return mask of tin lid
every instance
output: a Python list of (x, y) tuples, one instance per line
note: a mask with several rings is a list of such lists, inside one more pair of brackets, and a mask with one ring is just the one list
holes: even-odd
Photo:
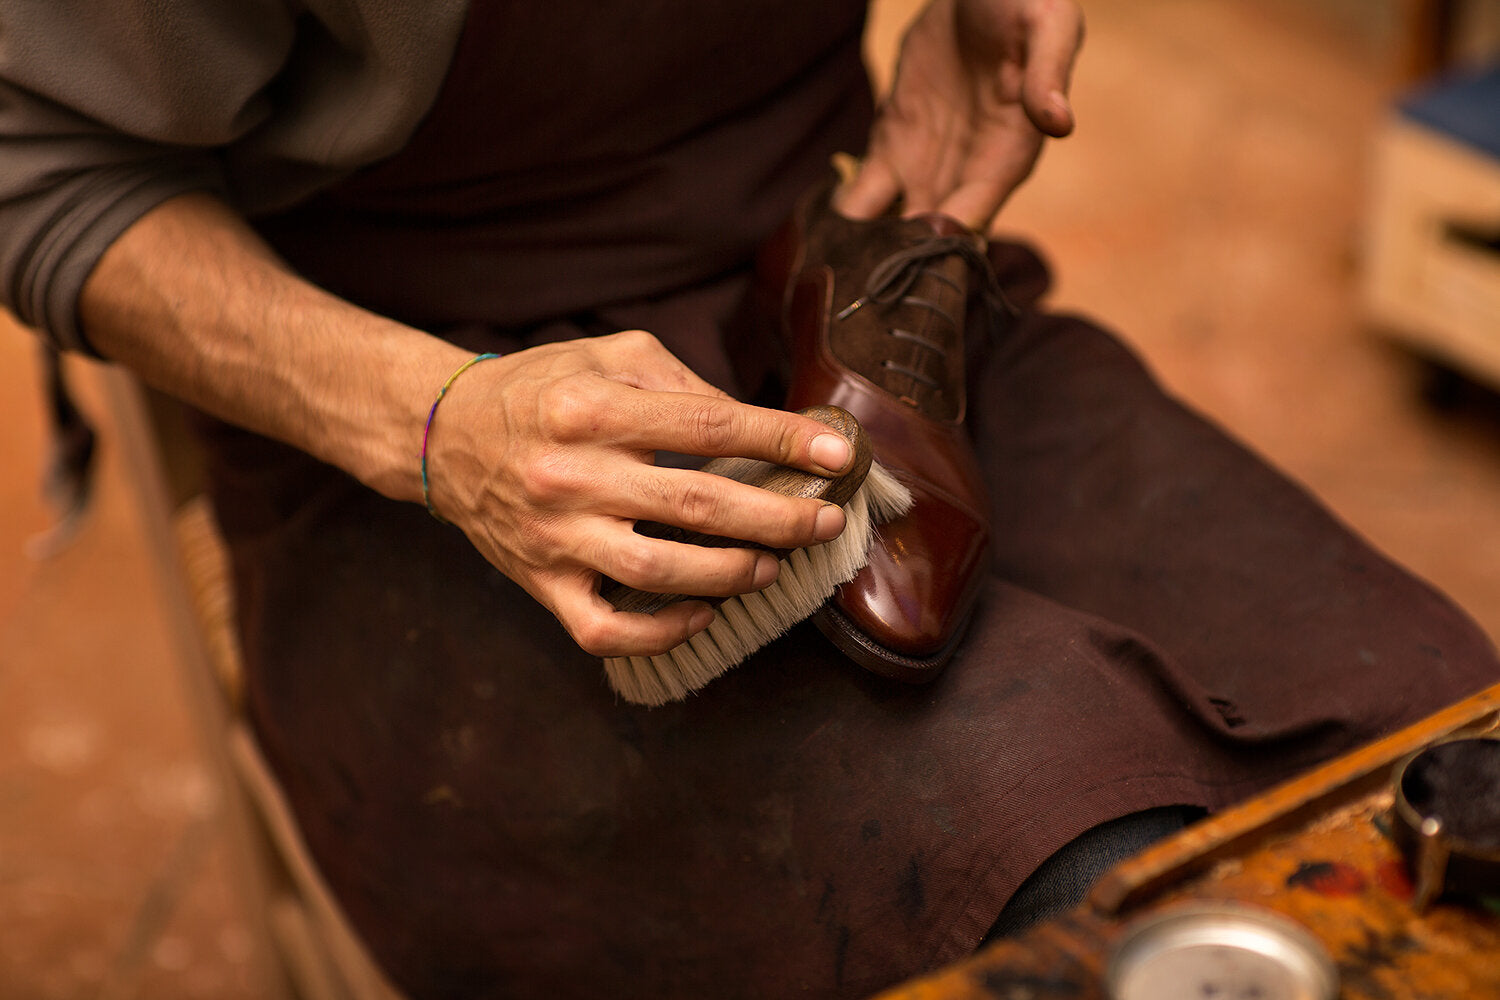
[(1110, 1000), (1202, 1000), (1206, 998), (1272, 1000), (1334, 1000), (1338, 991), (1337, 971), (1325, 948), (1301, 926), (1267, 910), (1231, 904), (1204, 904), (1178, 908), (1145, 917), (1130, 927), (1112, 955), (1106, 975)]

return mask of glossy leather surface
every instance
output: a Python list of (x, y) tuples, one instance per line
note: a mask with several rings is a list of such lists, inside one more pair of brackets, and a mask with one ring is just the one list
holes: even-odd
[[(822, 194), (806, 199), (792, 225), (770, 244), (762, 272), (772, 284), (784, 275), (783, 322), (790, 372), (787, 409), (829, 402), (852, 412), (871, 435), (876, 459), (912, 490), (915, 503), (909, 515), (882, 527), (868, 567), (842, 589), (815, 621), (855, 661), (879, 673), (913, 682), (933, 677), (954, 650), (977, 596), (989, 542), (984, 486), (962, 418), (963, 404), (924, 407), (954, 416), (946, 420), (930, 415), (909, 396), (899, 396), (838, 357), (832, 344), (837, 314), (862, 293), (860, 266), (831, 266), (814, 258), (813, 253), (835, 240), (859, 241), (859, 258), (872, 263), (911, 243), (945, 233), (952, 220), (888, 220), (856, 224), (832, 214)], [(946, 359), (963, 359), (962, 343)], [(952, 390), (962, 393), (961, 366)], [(879, 368), (863, 364), (864, 371), (879, 375)], [(808, 239), (808, 226), (821, 230)]]

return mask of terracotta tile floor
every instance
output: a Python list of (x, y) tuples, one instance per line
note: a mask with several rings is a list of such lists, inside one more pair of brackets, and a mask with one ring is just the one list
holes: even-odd
[[(1445, 411), (1423, 404), (1423, 365), (1371, 335), (1361, 321), (1356, 291), (1368, 150), (1391, 86), (1387, 5), (1219, 0), (1097, 0), (1089, 4), (1089, 41), (1074, 84), (1080, 132), (1049, 150), (1036, 178), (1008, 210), (1010, 224), (1046, 249), (1060, 276), (1054, 302), (1104, 318), (1149, 359), (1165, 383), (1316, 489), (1352, 524), (1462, 602), (1493, 635), (1500, 635), (1500, 409), (1486, 392), (1469, 391)], [(3, 480), (0, 523), (0, 994), (26, 998), (249, 997), (249, 934), (227, 879), (215, 789), (195, 743), (134, 498), (88, 366), (76, 366), (85, 405), (104, 425), (103, 469), (94, 507), (69, 547), (44, 560), (26, 555), (27, 541), (49, 523), (38, 493), (44, 438), (31, 341), (8, 325), (0, 333)]]

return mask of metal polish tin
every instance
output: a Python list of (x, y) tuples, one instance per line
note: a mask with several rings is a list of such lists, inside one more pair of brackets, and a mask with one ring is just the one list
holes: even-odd
[(1338, 993), (1338, 972), (1328, 952), (1306, 929), (1284, 917), (1259, 908), (1226, 903), (1184, 905), (1145, 916), (1130, 926), (1111, 956), (1105, 973), (1109, 1000), (1273, 1000), (1334, 1000)]
[(1470, 736), (1441, 740), (1399, 761), (1393, 775), (1392, 837), (1412, 866), (1416, 891), (1414, 905), (1420, 912), (1446, 893), (1472, 898), (1500, 899), (1500, 740), (1492, 736)]

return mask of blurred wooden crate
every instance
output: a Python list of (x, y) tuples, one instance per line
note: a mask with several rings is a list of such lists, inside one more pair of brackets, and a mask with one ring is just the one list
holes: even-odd
[(1362, 297), (1368, 316), (1381, 332), (1473, 377), (1500, 387), (1500, 67), (1433, 85), (1409, 97), (1395, 108), (1378, 141)]

